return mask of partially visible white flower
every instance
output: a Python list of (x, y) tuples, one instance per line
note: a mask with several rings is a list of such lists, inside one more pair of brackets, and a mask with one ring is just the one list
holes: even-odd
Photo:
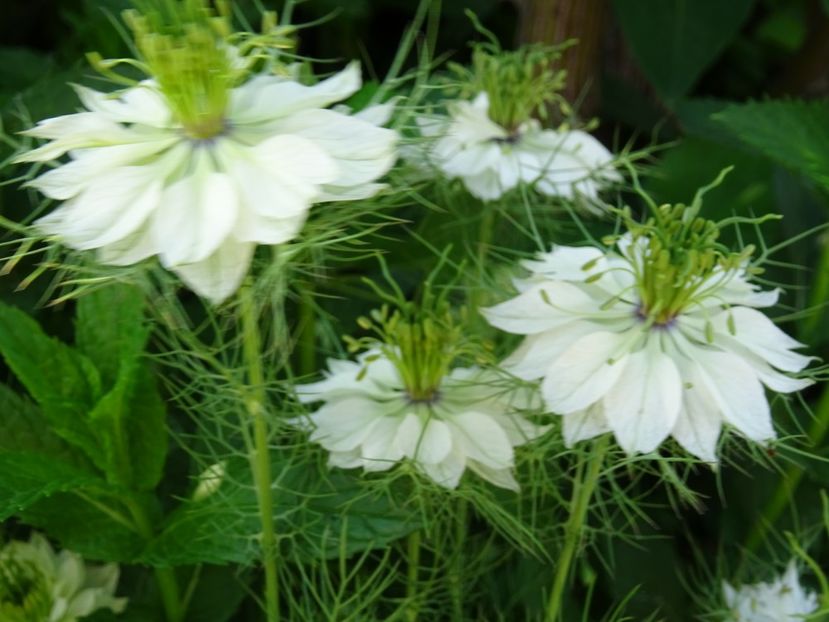
[[(779, 393), (798, 391), (812, 383), (780, 372), (800, 372), (812, 359), (791, 351), (802, 346), (755, 308), (775, 305), (779, 291), (763, 291), (749, 282), (744, 261), (725, 268), (702, 247), (692, 260), (671, 259), (671, 247), (659, 247), (666, 239), (640, 237), (634, 243), (629, 233), (619, 240), (616, 251), (587, 247), (557, 246), (536, 260), (523, 262), (532, 276), (515, 282), (520, 295), (482, 311), (491, 324), (510, 333), (526, 335), (524, 342), (503, 365), (515, 375), (528, 380), (542, 379), (542, 393), (548, 410), (563, 416), (564, 441), (570, 444), (612, 431), (621, 447), (628, 452), (651, 452), (670, 435), (689, 452), (707, 461), (716, 462), (716, 447), (723, 422), (729, 424), (749, 439), (762, 443), (776, 438), (763, 385)], [(689, 229), (698, 225), (687, 219)]]
[(66, 550), (56, 553), (46, 539), (38, 534), (33, 534), (29, 542), (12, 541), (0, 550), (0, 612), (3, 620), (20, 620), (44, 622), (72, 622), (90, 615), (100, 609), (109, 609), (117, 614), (124, 610), (127, 599), (114, 597), (120, 571), (115, 563), (96, 566), (87, 565), (79, 555)]
[(330, 360), (328, 377), (318, 382), (298, 386), (297, 391), (302, 402), (324, 402), (310, 416), (312, 430), (310, 438), (330, 452), (329, 466), (344, 468), (362, 467), (365, 471), (385, 471), (406, 458), (425, 475), (446, 488), (456, 488), (466, 468), (497, 486), (517, 491), (518, 485), (513, 476), (514, 456), (513, 448), (538, 437), (547, 428), (533, 424), (516, 411), (532, 406), (532, 393), (503, 387), (494, 373), (475, 368), (456, 368), (447, 375), (432, 398), (422, 401), (411, 399), (395, 366), (378, 349), (364, 353), (357, 361)]
[(789, 564), (785, 573), (770, 583), (761, 582), (756, 584), (740, 586), (737, 590), (725, 581), (723, 586), (725, 600), (731, 614), (724, 622), (799, 622), (818, 609), (818, 599), (815, 593), (807, 591), (800, 584), (796, 565), (793, 559)]
[(77, 250), (97, 249), (101, 263), (126, 266), (157, 254), (162, 264), (179, 275), (192, 290), (218, 304), (235, 291), (246, 273), (256, 244), (280, 244), (297, 236), (312, 205), (324, 201), (354, 200), (372, 196), (383, 187), (377, 181), (396, 161), (396, 132), (376, 126), (382, 115), (350, 116), (325, 108), (354, 94), (362, 86), (358, 64), (352, 63), (343, 71), (310, 87), (288, 77), (260, 74), (230, 91), (222, 117), (204, 119), (189, 127), (178, 119), (156, 82), (149, 80), (112, 96), (79, 86), (75, 87), (85, 111), (42, 121), (26, 134), (50, 141), (18, 158), (26, 162), (49, 162), (69, 153), (69, 161), (38, 177), (30, 185), (63, 205), (37, 222), (39, 228)]
[(406, 153), (416, 165), (431, 164), (450, 179), (459, 178), (471, 194), (483, 200), (494, 200), (523, 183), (531, 185), (540, 193), (571, 199), (580, 196), (587, 199), (587, 204), (595, 203), (601, 188), (622, 178), (613, 167), (613, 156), (599, 141), (585, 131), (542, 129), (537, 119), (528, 120), (512, 131), (489, 118), (489, 98), (483, 91), (472, 101), (455, 101), (448, 104), (449, 116), (426, 116), (418, 118), (418, 125), (427, 142), (422, 152), (409, 148)]

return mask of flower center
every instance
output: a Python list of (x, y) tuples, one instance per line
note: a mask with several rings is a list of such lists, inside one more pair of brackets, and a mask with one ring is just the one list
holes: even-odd
[(631, 238), (630, 246), (624, 251), (632, 265), (639, 299), (638, 316), (655, 327), (669, 328), (680, 313), (712, 295), (746, 264), (754, 249), (750, 245), (739, 253), (733, 253), (717, 242), (721, 224), (695, 216), (700, 205), (685, 206), (681, 205), (662, 205), (654, 210), (654, 215), (643, 224), (628, 222)]
[(450, 64), (450, 69), (458, 76), (460, 85), (457, 89), (461, 97), (470, 99), (485, 91), (489, 100), (489, 118), (502, 127), (513, 133), (524, 123), (533, 118), (546, 119), (550, 107), (555, 105), (561, 108), (562, 116), (567, 116), (569, 109), (566, 102), (560, 93), (565, 84), (565, 72), (555, 66), (563, 51), (569, 44), (551, 46), (537, 43), (524, 46), (514, 51), (503, 51), (494, 34), (484, 28), (476, 18), (471, 16), (475, 28), (488, 40), (473, 44), (471, 68), (455, 64)]
[(52, 601), (49, 588), (44, 575), (34, 564), (25, 562), (12, 557), (7, 557), (0, 561), (0, 618), (13, 622), (25, 622), (29, 620), (47, 619), (52, 606)]
[(229, 31), (228, 16), (215, 17), (202, 0), (185, 0), (173, 3), (149, 0), (144, 13), (128, 12), (128, 20), (143, 60), (166, 100), (174, 116), (189, 137), (195, 140), (209, 139), (222, 133), (226, 127), (226, 114), (231, 90), (240, 78), (239, 73), (233, 66), (231, 56), (224, 34)]

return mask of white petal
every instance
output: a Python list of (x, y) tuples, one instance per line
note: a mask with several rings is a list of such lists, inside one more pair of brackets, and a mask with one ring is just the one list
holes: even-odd
[(572, 447), (575, 443), (595, 437), (610, 431), (610, 428), (604, 416), (604, 408), (602, 402), (600, 401), (583, 410), (574, 412), (563, 416), (562, 425), (563, 438), (567, 447)]
[(545, 376), (551, 364), (578, 339), (597, 330), (596, 324), (588, 322), (576, 320), (564, 323), (557, 327), (540, 333), (527, 336), (518, 348), (501, 363), (503, 368), (516, 376), (525, 380), (535, 380)]
[(463, 178), (463, 183), (467, 190), (474, 196), (485, 201), (494, 200), (500, 198), (504, 192), (499, 183), (499, 179), (496, 171), (492, 170), (487, 170), (477, 175), (469, 176)]
[[(604, 397), (604, 416), (613, 431), (619, 445), (628, 453), (649, 453), (668, 437), (676, 422), (681, 403), (681, 380), (677, 369), (672, 359), (654, 346), (652, 341), (646, 348), (630, 355), (626, 366), (618, 381)], [(654, 340), (659, 337), (650, 337)]]
[(602, 302), (593, 299), (577, 286), (565, 282), (545, 281), (509, 300), (489, 308), (482, 308), (481, 312), (490, 324), (509, 333), (530, 335), (544, 332), (572, 322), (581, 315), (598, 312)]
[(51, 170), (26, 184), (35, 188), (50, 198), (58, 200), (66, 200), (76, 195), (91, 183), (107, 175), (109, 171), (127, 165), (136, 163), (141, 160), (156, 155), (160, 158), (165, 158), (159, 154), (174, 144), (179, 138), (167, 136), (156, 139), (109, 146), (97, 147), (72, 153), (75, 160)]
[(708, 462), (717, 462), (716, 449), (722, 426), (722, 418), (719, 407), (707, 390), (704, 382), (697, 378), (694, 365), (686, 365), (683, 369), (685, 383), (682, 390), (683, 404), (675, 425), (672, 431), (672, 435), (682, 447), (690, 453)]
[(446, 423), (433, 417), (425, 422), (421, 438), (419, 440), (414, 457), (418, 462), (426, 464), (436, 464), (442, 462), (449, 454), (452, 448), (452, 438), (450, 430)]
[(301, 110), (324, 107), (347, 98), (360, 89), (361, 81), (359, 63), (353, 61), (344, 70), (312, 86), (305, 86), (295, 81), (271, 76), (259, 76), (242, 85), (232, 93), (230, 116), (234, 124), (254, 124), (285, 116)]
[(496, 486), (516, 492), (521, 490), (514, 476), (511, 468), (495, 469), (472, 460), (468, 460), (467, 466), (480, 477)]
[(445, 488), (452, 489), (457, 488), (466, 466), (466, 459), (462, 451), (453, 445), (452, 449), (445, 459), (438, 463), (417, 463), (418, 468), (425, 474), (434, 481)]
[[(601, 250), (592, 246), (579, 247), (561, 246), (554, 246), (551, 252), (539, 255), (537, 259), (521, 261), (522, 265), (533, 273), (541, 275), (551, 279), (580, 282), (584, 282), (587, 278), (606, 269), (607, 263)], [(589, 269), (584, 268), (589, 264)]]
[(367, 438), (375, 421), (385, 415), (382, 405), (364, 397), (351, 396), (326, 403), (310, 416), (316, 427), (310, 436), (311, 441), (317, 442), (330, 451), (350, 451), (359, 447)]
[(725, 421), (732, 425), (749, 439), (760, 442), (775, 438), (769, 407), (762, 387), (753, 369), (739, 357), (730, 353), (713, 351), (703, 347), (692, 347), (690, 353), (696, 361), (695, 374), (719, 408)]
[(81, 101), (89, 110), (101, 114), (115, 122), (130, 124), (136, 123), (159, 128), (171, 126), (172, 120), (172, 114), (163, 97), (149, 81), (116, 93), (103, 93), (78, 85), (73, 85)]
[[(162, 262), (168, 268), (202, 261), (214, 254), (228, 237), (235, 224), (239, 207), (238, 195), (232, 180), (228, 175), (210, 170), (206, 155), (197, 149), (193, 156), (196, 160), (194, 172), (171, 185), (165, 190), (160, 207), (154, 212), (151, 227)], [(224, 253), (223, 258), (228, 258), (228, 254)]]
[(735, 330), (733, 337), (749, 350), (762, 358), (773, 366), (785, 371), (800, 371), (808, 365), (812, 358), (790, 351), (804, 346), (781, 330), (768, 318), (762, 313), (754, 309), (746, 307), (733, 307), (724, 311), (716, 317), (715, 326), (720, 332), (731, 335), (728, 329), (728, 313), (732, 316)]
[(548, 410), (556, 413), (567, 414), (585, 409), (604, 397), (610, 388), (615, 385), (624, 370), (628, 358), (626, 345), (630, 339), (630, 335), (599, 331), (581, 338), (573, 343), (549, 368), (542, 385), (542, 390)]
[(451, 415), (446, 421), (451, 426), (453, 438), (462, 451), (468, 458), (495, 469), (510, 468), (513, 463), (513, 449), (505, 431), (490, 417), (486, 414), (474, 412), (465, 412)]
[(232, 238), (227, 238), (212, 255), (198, 262), (178, 265), (171, 268), (191, 290), (215, 304), (219, 304), (236, 291), (247, 273), (256, 245), (236, 241)]
[(386, 471), (403, 458), (403, 454), (395, 444), (394, 441), (401, 419), (395, 416), (384, 416), (375, 420), (367, 437), (363, 442), (361, 447), (362, 465), (366, 471)]

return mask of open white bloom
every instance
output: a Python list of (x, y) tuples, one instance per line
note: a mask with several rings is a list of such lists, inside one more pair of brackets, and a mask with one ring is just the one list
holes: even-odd
[(756, 584), (740, 586), (737, 590), (725, 581), (723, 585), (725, 600), (731, 614), (724, 622), (796, 622), (806, 619), (808, 615), (818, 610), (818, 600), (816, 594), (805, 590), (800, 584), (796, 565), (793, 560), (788, 566), (785, 574), (770, 583), (761, 582)]
[(126, 266), (157, 254), (162, 264), (180, 276), (195, 292), (218, 303), (235, 291), (246, 274), (256, 244), (283, 244), (298, 234), (312, 205), (320, 201), (350, 200), (373, 196), (382, 186), (374, 182), (389, 170), (396, 158), (396, 132), (378, 126), (386, 121), (389, 110), (374, 109), (367, 114), (351, 116), (325, 108), (354, 94), (362, 85), (358, 65), (352, 63), (343, 71), (310, 87), (288, 77), (261, 74), (230, 90), (220, 116), (184, 125), (155, 81), (149, 80), (113, 95), (75, 86), (86, 111), (42, 121), (27, 134), (50, 142), (21, 156), (20, 161), (47, 162), (69, 153), (69, 160), (32, 181), (31, 185), (63, 205), (37, 223), (40, 229), (78, 250), (97, 249), (101, 263)]
[(114, 597), (119, 575), (118, 565), (112, 564), (94, 566), (86, 565), (80, 556), (69, 551), (55, 552), (47, 540), (39, 534), (33, 534), (29, 542), (12, 541), (0, 550), (0, 618), (7, 621), (72, 622), (90, 615), (100, 609), (109, 609), (118, 614), (126, 607), (126, 599)]
[(459, 178), (471, 194), (483, 200), (494, 200), (523, 183), (532, 185), (539, 193), (567, 198), (584, 197), (588, 205), (596, 200), (603, 186), (621, 178), (612, 165), (613, 156), (599, 141), (585, 131), (542, 129), (537, 119), (528, 120), (513, 130), (501, 126), (488, 116), (489, 100), (486, 93), (481, 93), (472, 101), (455, 101), (448, 105), (449, 117), (422, 116), (418, 121), (421, 133), (432, 142), (426, 145), (425, 159), (450, 179)]
[[(730, 263), (718, 263), (703, 246), (689, 254), (673, 254), (661, 246), (657, 236), (633, 238), (629, 233), (619, 240), (615, 251), (560, 246), (523, 265), (533, 274), (527, 279), (515, 281), (519, 296), (482, 311), (491, 324), (510, 333), (526, 335), (524, 342), (506, 361), (504, 367), (525, 380), (542, 379), (542, 392), (548, 410), (563, 416), (564, 440), (570, 444), (611, 431), (626, 452), (651, 452), (670, 435), (691, 453), (707, 461), (716, 462), (716, 447), (723, 422), (729, 424), (752, 441), (763, 442), (775, 438), (764, 384), (774, 391), (788, 394), (811, 384), (780, 372), (800, 372), (811, 359), (791, 350), (802, 346), (756, 309), (776, 304), (779, 291), (762, 291), (748, 281), (745, 257), (729, 257)], [(686, 227), (698, 227), (691, 218)]]
[(531, 406), (532, 393), (505, 388), (494, 373), (475, 368), (455, 368), (445, 377), (437, 392), (428, 400), (411, 399), (395, 366), (379, 350), (365, 352), (357, 361), (329, 360), (329, 374), (319, 382), (297, 386), (297, 391), (302, 402), (325, 402), (309, 416), (313, 429), (310, 438), (330, 452), (329, 465), (342, 468), (362, 467), (365, 471), (386, 471), (403, 459), (408, 459), (424, 474), (442, 486), (456, 488), (466, 467), (496, 486), (516, 490), (518, 486), (513, 476), (514, 456), (513, 448), (538, 437), (546, 428), (530, 422), (516, 411)]

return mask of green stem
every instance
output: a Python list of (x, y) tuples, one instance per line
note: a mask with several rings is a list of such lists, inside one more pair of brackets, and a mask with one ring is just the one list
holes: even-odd
[(300, 374), (304, 376), (312, 374), (316, 369), (316, 316), (313, 299), (310, 290), (311, 285), (307, 285), (303, 290), (299, 303), (300, 329), (298, 348), (299, 350), (299, 368)]
[(463, 622), (464, 618), (463, 613), (463, 599), (464, 545), (466, 538), (468, 515), (468, 503), (465, 499), (461, 499), (458, 505), (458, 513), (456, 518), (454, 543), (457, 548), (453, 562), (451, 577), (451, 592), (453, 611), (453, 619), (457, 622)]
[(407, 607), (406, 616), (407, 622), (416, 622), (418, 618), (419, 606), (418, 580), (420, 561), (421, 531), (417, 530), (409, 534), (407, 541), (407, 557), (408, 561), (406, 593), (407, 601)]
[[(745, 553), (755, 552), (765, 538), (768, 532), (774, 525), (782, 513), (791, 503), (792, 498), (798, 487), (804, 475), (804, 470), (796, 465), (791, 465), (784, 473), (774, 493), (757, 521), (753, 525), (745, 544)], [(829, 387), (822, 394), (816, 408), (815, 417), (808, 434), (808, 439), (812, 447), (816, 447), (821, 444), (829, 428)], [(748, 555), (744, 555), (744, 561)]]
[[(183, 619), (185, 612), (181, 604), (180, 592), (176, 576), (173, 568), (154, 567), (153, 571), (160, 593), (167, 622), (178, 622)], [(154, 536), (154, 529), (143, 505), (134, 499), (125, 499), (124, 502), (130, 512), (137, 532), (146, 540), (151, 540)]]
[(548, 600), (545, 618), (546, 622), (556, 622), (559, 618), (565, 586), (569, 577), (571, 566), (583, 534), (591, 499), (600, 477), (602, 466), (609, 442), (609, 435), (605, 435), (593, 445), (592, 455), (588, 457), (582, 456), (579, 462), (571, 496), (570, 515), (565, 526), (565, 541), (559, 559), (550, 596)]
[(277, 622), (279, 614), (279, 603), (276, 538), (274, 529), (271, 467), (269, 451), (269, 435), (268, 424), (265, 413), (265, 387), (261, 353), (261, 342), (256, 313), (254, 306), (252, 289), (249, 284), (245, 284), (240, 292), (243, 338), (243, 349), (248, 378), (248, 385), (245, 397), (245, 404), (248, 416), (253, 426), (253, 436), (254, 446), (248, 455), (254, 478), (262, 530), (261, 542), (263, 563), (265, 574), (265, 607), (268, 622)]
[(815, 284), (812, 289), (809, 301), (809, 307), (813, 312), (804, 320), (803, 329), (804, 341), (808, 343), (812, 340), (815, 335), (815, 331), (822, 326), (822, 321), (826, 313), (826, 301), (829, 297), (829, 243), (823, 245), (818, 268), (815, 275)]

